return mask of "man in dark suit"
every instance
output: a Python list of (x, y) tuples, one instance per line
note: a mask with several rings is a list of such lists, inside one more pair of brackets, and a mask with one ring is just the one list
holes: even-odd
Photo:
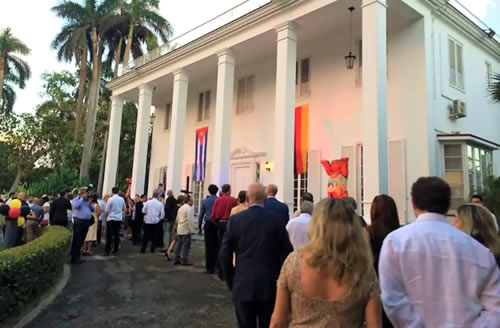
[(165, 206), (164, 208), (165, 216), (163, 225), (164, 233), (163, 239), (165, 247), (165, 251), (167, 251), (169, 246), (172, 241), (172, 233), (177, 214), (177, 201), (173, 194), (172, 190), (167, 190), (167, 197), (165, 201)]
[(275, 184), (271, 184), (266, 187), (265, 193), (266, 197), (264, 208), (267, 210), (274, 212), (280, 216), (284, 221), (285, 226), (289, 220), (289, 209), (287, 205), (283, 203), (276, 199), (276, 195), (278, 192), (278, 188)]
[(49, 218), (51, 225), (57, 225), (67, 227), (68, 221), (68, 210), (72, 210), (72, 206), (70, 202), (67, 198), (67, 190), (61, 190), (59, 194), (59, 198), (54, 199), (50, 207)]
[[(283, 261), (293, 249), (286, 230), (279, 215), (264, 208), (265, 192), (264, 186), (260, 184), (251, 184), (247, 196), (249, 209), (231, 217), (227, 229), (219, 255), (228, 287), (232, 292), (239, 328), (250, 328), (261, 327), (269, 327), (276, 296), (276, 284)], [(236, 253), (236, 269), (233, 265), (233, 253)]]

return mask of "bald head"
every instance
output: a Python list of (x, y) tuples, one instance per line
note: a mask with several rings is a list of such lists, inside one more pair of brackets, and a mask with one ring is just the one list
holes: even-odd
[(262, 204), (264, 203), (266, 194), (265, 193), (265, 188), (262, 184), (258, 183), (254, 183), (249, 186), (247, 195), (248, 203), (249, 205), (256, 204)]
[(303, 201), (300, 208), (301, 212), (302, 213), (307, 213), (312, 215), (313, 210), (314, 208), (314, 204), (312, 202), (308, 201)]
[(265, 193), (266, 197), (272, 196), (270, 197), (275, 197), (278, 192), (278, 187), (274, 184), (269, 184), (266, 188)]
[(173, 194), (172, 190), (168, 190), (167, 193), (168, 198), (169, 196), (173, 196)]

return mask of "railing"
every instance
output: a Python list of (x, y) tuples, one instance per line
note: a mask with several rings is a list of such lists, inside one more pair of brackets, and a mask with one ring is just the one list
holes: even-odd
[[(156, 59), (169, 53), (174, 50), (195, 40), (210, 32), (215, 30), (227, 24), (264, 5), (268, 4), (272, 0), (246, 0), (237, 5), (209, 20), (174, 38), (167, 43), (132, 61), (129, 64), (130, 69), (136, 69)], [(119, 73), (120, 76), (127, 71), (122, 69)]]

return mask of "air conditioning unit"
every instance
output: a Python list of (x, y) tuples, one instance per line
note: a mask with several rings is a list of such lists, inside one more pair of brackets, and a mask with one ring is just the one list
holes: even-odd
[(453, 103), (449, 108), (450, 113), (449, 116), (452, 119), (457, 119), (462, 118), (467, 116), (466, 111), (466, 103), (458, 99), (453, 101)]

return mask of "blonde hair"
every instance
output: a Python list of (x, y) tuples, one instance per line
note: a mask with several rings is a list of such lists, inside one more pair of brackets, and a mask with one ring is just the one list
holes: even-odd
[(308, 231), (310, 243), (298, 251), (307, 253), (306, 260), (309, 266), (318, 269), (327, 269), (329, 274), (338, 282), (343, 284), (352, 285), (355, 283), (369, 271), (372, 265), (372, 255), (368, 244), (363, 235), (361, 224), (357, 218), (353, 209), (344, 200), (329, 198), (321, 201), (316, 205)]
[(477, 204), (466, 204), (458, 207), (456, 215), (458, 220), (463, 224), (463, 231), (481, 243), (491, 251), (496, 259), (500, 260), (500, 238), (497, 233), (496, 228), (493, 222), (494, 218), (492, 214), (484, 206)]

